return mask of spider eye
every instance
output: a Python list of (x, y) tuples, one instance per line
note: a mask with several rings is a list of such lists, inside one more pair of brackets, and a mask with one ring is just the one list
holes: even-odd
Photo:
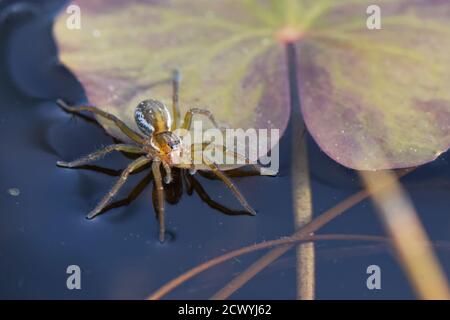
[(179, 138), (174, 136), (172, 136), (170, 140), (169, 138), (168, 144), (172, 150), (175, 150), (179, 148), (181, 143), (180, 142)]

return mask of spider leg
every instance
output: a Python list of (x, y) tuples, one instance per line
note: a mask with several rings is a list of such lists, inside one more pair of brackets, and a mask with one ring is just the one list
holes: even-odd
[(217, 165), (217, 164), (212, 161), (210, 161), (207, 157), (203, 156), (203, 161), (221, 181), (225, 183), (225, 184), (230, 190), (238, 200), (245, 209), (252, 215), (256, 215), (256, 213), (254, 209), (249, 205), (245, 198), (242, 194), (230, 179), (221, 171)]
[(115, 196), (126, 181), (131, 173), (135, 170), (148, 163), (152, 160), (147, 157), (143, 156), (137, 159), (127, 166), (127, 167), (122, 173), (119, 179), (109, 192), (102, 199), (97, 205), (87, 216), (88, 219), (92, 219), (102, 211), (106, 205), (108, 205), (111, 200)]
[(156, 202), (157, 208), (156, 206), (158, 216), (159, 226), (159, 241), (164, 243), (165, 236), (165, 232), (164, 209), (164, 188), (162, 182), (161, 171), (160, 173), (161, 159), (155, 159), (152, 164), (152, 171), (156, 189)]
[(82, 111), (88, 111), (103, 117), (114, 122), (117, 127), (126, 135), (131, 139), (139, 144), (143, 144), (144, 140), (142, 136), (134, 131), (130, 128), (122, 121), (115, 116), (100, 109), (96, 107), (92, 106), (83, 106), (75, 107), (67, 105), (64, 101), (58, 99), (56, 103), (68, 112), (73, 113), (78, 113)]
[[(273, 171), (269, 171), (269, 169), (261, 166), (257, 163), (252, 163), (248, 158), (241, 154), (237, 152), (230, 150), (223, 145), (214, 145), (213, 147), (228, 156), (239, 159), (243, 161), (245, 166), (250, 166), (251, 171), (245, 171), (242, 176), (250, 176), (263, 175), (276, 176), (277, 172)], [(203, 152), (211, 145), (207, 143), (197, 143), (191, 145), (191, 153), (194, 153), (197, 148)], [(227, 174), (232, 171), (237, 169), (227, 171)], [(236, 175), (234, 176), (240, 176)]]
[[(171, 204), (176, 204), (181, 200), (183, 193), (183, 182), (182, 169), (174, 169), (176, 170), (172, 170), (172, 183), (166, 187), (165, 185), (165, 188), (164, 193), (165, 197), (165, 201)], [(153, 197), (154, 200), (157, 197)]]
[(254, 163), (250, 161), (247, 157), (235, 151), (231, 150), (230, 150), (223, 145), (218, 145), (214, 146), (217, 148), (221, 148), (222, 151), (225, 150), (226, 155), (235, 158), (239, 159), (245, 163), (245, 165), (249, 165), (252, 169), (252, 173), (258, 173), (259, 175), (263, 175), (276, 176), (277, 172), (264, 167), (263, 167), (257, 163)]
[(142, 192), (152, 180), (152, 174), (149, 173), (136, 185), (128, 195), (128, 196), (120, 200), (115, 201), (108, 205), (104, 208), (103, 212), (107, 211), (111, 209), (129, 205), (130, 204), (140, 196)]
[(217, 210), (227, 215), (235, 216), (240, 215), (249, 215), (249, 212), (245, 211), (241, 211), (235, 210), (230, 209), (213, 200), (207, 193), (203, 187), (200, 183), (194, 176), (188, 175), (187, 178), (193, 189), (194, 190), (196, 191), (200, 198), (212, 208)]
[(133, 145), (121, 144), (114, 144), (105, 147), (101, 149), (82, 157), (71, 162), (57, 161), (57, 165), (61, 167), (65, 167), (70, 168), (81, 166), (97, 160), (114, 151), (121, 151), (131, 153), (141, 154), (146, 153), (142, 149), (138, 147)]
[(179, 91), (181, 79), (181, 76), (179, 70), (174, 70), (172, 76), (172, 85), (173, 89), (172, 102), (172, 107), (173, 121), (171, 130), (173, 131), (174, 130), (179, 127), (180, 116), (179, 101)]
[(215, 128), (221, 129), (215, 119), (213, 115), (209, 110), (197, 108), (192, 108), (186, 112), (182, 126), (182, 129), (190, 130), (191, 129), (192, 121), (193, 116), (197, 114), (202, 115), (208, 118), (211, 122)]
[(166, 175), (165, 173), (164, 182), (166, 184), (170, 184), (172, 181), (173, 180), (172, 177), (170, 165), (164, 161), (162, 161), (162, 164), (164, 168)]

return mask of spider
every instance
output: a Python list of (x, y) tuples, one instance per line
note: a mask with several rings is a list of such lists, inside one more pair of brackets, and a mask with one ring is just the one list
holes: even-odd
[[(122, 143), (110, 145), (71, 162), (58, 161), (57, 166), (71, 168), (82, 166), (97, 160), (114, 151), (136, 154), (140, 156), (130, 163), (122, 172), (118, 180), (92, 211), (88, 213), (87, 218), (91, 219), (101, 213), (123, 186), (130, 174), (151, 163), (151, 170), (153, 175), (156, 198), (155, 210), (159, 224), (159, 241), (163, 243), (165, 239), (164, 204), (164, 184), (170, 184), (172, 180), (171, 168), (175, 167), (180, 169), (182, 175), (193, 174), (199, 169), (209, 171), (217, 178), (224, 182), (244, 208), (248, 214), (255, 215), (256, 213), (235, 185), (216, 163), (204, 155), (201, 160), (203, 165), (198, 167), (194, 162), (194, 152), (188, 161), (175, 161), (188, 150), (190, 146), (184, 146), (181, 138), (174, 131), (179, 128), (187, 130), (191, 129), (192, 120), (195, 115), (200, 115), (208, 118), (215, 128), (219, 127), (212, 113), (206, 109), (192, 108), (185, 115), (182, 123), (180, 118), (179, 103), (180, 72), (175, 70), (172, 77), (172, 116), (166, 104), (154, 99), (145, 100), (139, 103), (134, 112), (135, 121), (140, 133), (134, 130), (117, 117), (94, 106), (70, 106), (60, 99), (56, 103), (69, 113), (79, 113), (83, 111), (87, 111), (111, 121), (134, 143), (126, 144)], [(237, 153), (220, 146), (227, 153), (237, 157), (243, 157), (246, 164), (251, 165), (254, 172), (260, 172), (260, 167)], [(161, 173), (162, 168), (165, 174)]]

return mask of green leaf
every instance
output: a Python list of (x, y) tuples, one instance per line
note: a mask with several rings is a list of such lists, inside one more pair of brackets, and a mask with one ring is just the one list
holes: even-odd
[[(303, 116), (309, 131), (322, 149), (335, 160), (348, 167), (359, 169), (378, 169), (414, 166), (431, 161), (448, 149), (450, 142), (450, 54), (450, 1), (446, 0), (314, 0), (214, 0), (130, 1), (80, 0), (76, 2), (81, 8), (81, 30), (69, 30), (66, 26), (67, 13), (62, 14), (55, 27), (55, 34), (61, 49), (61, 58), (75, 73), (84, 85), (90, 102), (118, 116), (133, 126), (133, 111), (138, 102), (150, 97), (170, 103), (170, 84), (155, 84), (168, 77), (173, 68), (181, 69), (183, 76), (181, 100), (184, 111), (193, 106), (207, 107), (215, 114), (219, 122), (235, 128), (277, 128), (284, 132), (289, 115), (288, 73), (284, 48), (286, 43), (295, 43), (298, 57), (298, 79)], [(366, 25), (367, 7), (374, 4), (381, 6), (382, 30), (369, 30)], [(114, 136), (123, 138), (104, 121), (106, 129)]]

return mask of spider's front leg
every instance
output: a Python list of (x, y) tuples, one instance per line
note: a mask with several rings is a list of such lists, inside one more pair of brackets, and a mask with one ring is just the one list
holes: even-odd
[(156, 194), (156, 208), (159, 224), (159, 238), (160, 242), (164, 242), (165, 238), (165, 232), (164, 207), (165, 203), (164, 194), (164, 189), (162, 181), (162, 178), (160, 170), (161, 166), (161, 159), (155, 158), (152, 164), (152, 169), (153, 177), (155, 182)]
[[(245, 166), (250, 166), (251, 171), (247, 171), (243, 172), (241, 176), (253, 176), (258, 175), (277, 176), (278, 172), (265, 167), (260, 166), (257, 162), (255, 163), (251, 161), (245, 156), (235, 151), (229, 149), (224, 145), (212, 145), (216, 152), (217, 151), (223, 154), (224, 157), (232, 157), (235, 161), (236, 159), (239, 161)], [(193, 153), (197, 149), (205, 151), (205, 146), (210, 149), (210, 146), (207, 142), (202, 144), (191, 144), (191, 152)], [(226, 172), (228, 173), (235, 174), (235, 176), (240, 176), (239, 171), (243, 171), (238, 168), (232, 170)]]
[(172, 106), (172, 111), (173, 119), (172, 128), (170, 129), (174, 130), (178, 128), (180, 120), (179, 99), (179, 91), (181, 79), (181, 75), (179, 70), (174, 70), (172, 74)]

